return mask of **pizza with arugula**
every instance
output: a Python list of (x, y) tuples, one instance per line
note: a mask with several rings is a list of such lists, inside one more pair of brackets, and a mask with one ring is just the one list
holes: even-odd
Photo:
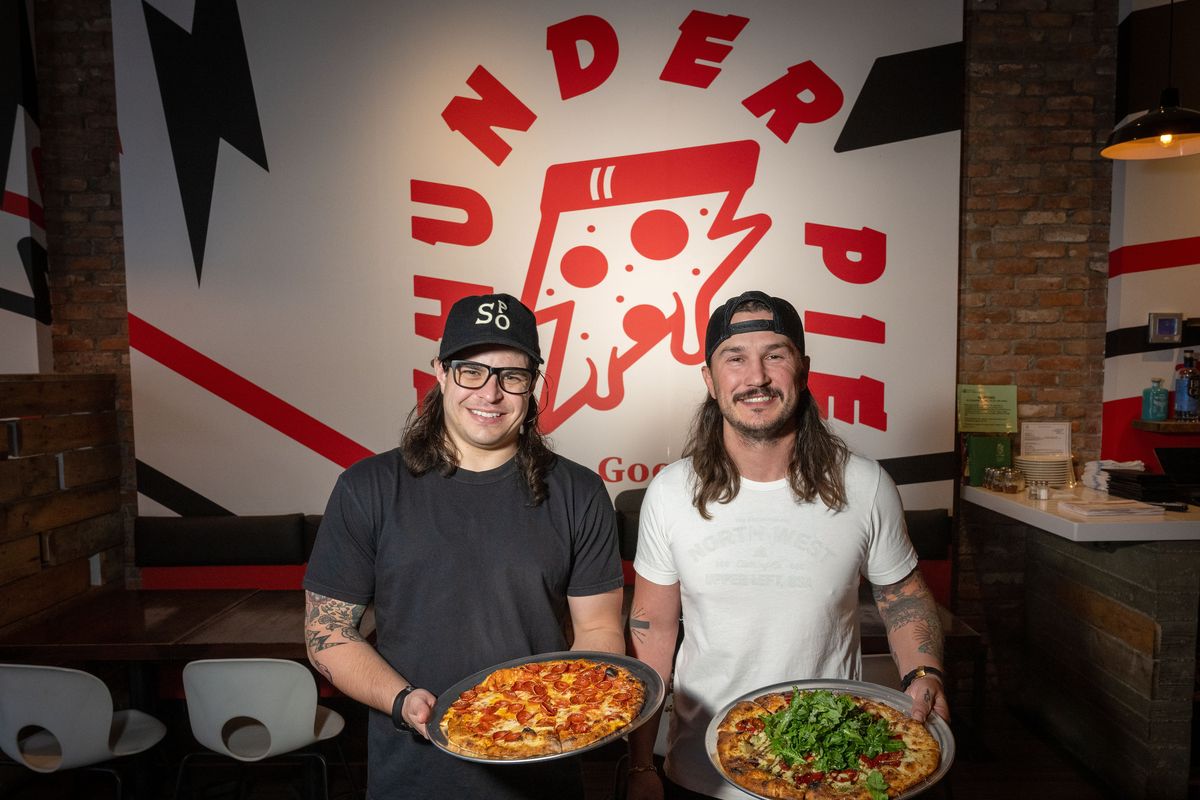
[(729, 780), (758, 796), (791, 800), (886, 800), (897, 797), (937, 771), (941, 748), (925, 726), (892, 707), (868, 698), (824, 689), (793, 691), (775, 692), (734, 704), (718, 725), (716, 745), (718, 761)]

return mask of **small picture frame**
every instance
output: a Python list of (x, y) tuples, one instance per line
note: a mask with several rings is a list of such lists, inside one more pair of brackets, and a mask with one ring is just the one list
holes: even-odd
[(1182, 343), (1183, 321), (1183, 313), (1148, 313), (1148, 342), (1152, 344), (1178, 344)]

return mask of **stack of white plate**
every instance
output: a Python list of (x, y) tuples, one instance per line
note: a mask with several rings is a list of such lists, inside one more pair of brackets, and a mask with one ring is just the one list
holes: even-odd
[(1069, 486), (1074, 484), (1071, 455), (1031, 455), (1013, 457), (1014, 466), (1021, 471), (1027, 481), (1045, 481), (1052, 486)]

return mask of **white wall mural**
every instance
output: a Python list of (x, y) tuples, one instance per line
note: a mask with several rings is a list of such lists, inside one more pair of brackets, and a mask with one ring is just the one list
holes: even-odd
[(460, 296), (493, 290), (513, 293), (536, 310), (546, 361), (542, 420), (559, 452), (600, 472), (614, 492), (644, 485), (657, 466), (678, 458), (691, 413), (701, 399), (702, 332), (709, 309), (737, 292), (756, 287), (791, 299), (804, 317), (816, 398), (853, 448), (886, 463), (910, 508), (950, 506), (952, 488), (962, 74), (962, 7), (954, 2), (745, 2), (726, 7), (677, 3), (528, 3), (488, 6), (452, 0), (435, 4), (113, 0), (136, 437), (141, 513), (321, 511), (337, 472), (357, 458), (395, 446), (409, 409), (432, 380), (430, 366), (448, 307)]
[(50, 308), (40, 170), (40, 138), (31, 6), (27, 0), (8, 0), (0, 4), (0, 374), (50, 372)]

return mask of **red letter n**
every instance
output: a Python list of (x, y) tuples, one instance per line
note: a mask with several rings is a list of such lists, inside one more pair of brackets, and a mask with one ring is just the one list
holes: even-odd
[(830, 118), (840, 110), (844, 99), (843, 94), (839, 86), (810, 60), (788, 68), (785, 75), (744, 100), (743, 105), (756, 117), (761, 117), (771, 111), (775, 111), (766, 126), (785, 143), (789, 142), (791, 137), (800, 123), (818, 123)]
[(467, 85), (477, 93), (480, 99), (455, 96), (443, 111), (442, 116), (451, 130), (462, 133), (470, 142), (496, 165), (500, 166), (512, 149), (492, 128), (497, 127), (526, 132), (536, 119), (536, 115), (482, 66), (478, 66), (467, 80)]
[[(720, 64), (732, 49), (732, 45), (719, 42), (732, 42), (749, 21), (748, 18), (731, 15), (721, 16), (693, 9), (680, 27), (681, 34), (660, 76), (661, 80), (708, 89), (721, 70), (711, 64)], [(699, 61), (712, 62), (700, 65)]]

